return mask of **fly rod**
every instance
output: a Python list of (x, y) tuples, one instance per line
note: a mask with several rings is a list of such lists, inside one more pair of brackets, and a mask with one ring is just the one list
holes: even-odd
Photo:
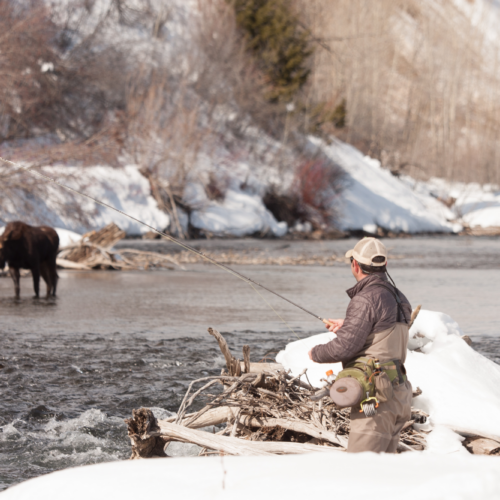
[(191, 246), (168, 234), (142, 221), (131, 215), (126, 213), (119, 209), (59, 182), (55, 179), (30, 168), (18, 164), (0, 157), (0, 161), (19, 170), (20, 169), (45, 180), (51, 182), (68, 191), (84, 197), (106, 208), (108, 208), (148, 228), (188, 251), (194, 253), (207, 261), (228, 272), (234, 276), (251, 285), (255, 285), (278, 297), (303, 311), (321, 321), (326, 325), (332, 324), (327, 320), (263, 285), (243, 275), (237, 271), (224, 264), (219, 262), (203, 253)]

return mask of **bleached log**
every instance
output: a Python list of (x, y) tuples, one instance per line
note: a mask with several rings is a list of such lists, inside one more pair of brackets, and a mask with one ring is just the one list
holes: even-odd
[[(298, 420), (270, 418), (259, 418), (242, 415), (239, 418), (239, 424), (248, 427), (255, 427), (259, 428), (264, 427), (270, 428), (275, 427), (280, 427), (284, 429), (306, 434), (317, 439), (327, 441), (345, 448), (347, 447), (347, 438), (334, 433), (325, 429), (321, 429)], [(197, 419), (192, 422), (192, 418), (195, 414), (186, 416), (181, 423), (181, 425), (196, 429), (208, 426), (219, 425), (229, 422), (234, 422), (239, 411), (239, 407), (220, 407), (209, 410)], [(175, 421), (175, 416), (168, 419), (157, 421), (160, 428), (163, 423), (169, 423)]]
[[(215, 425), (215, 426), (223, 424), (232, 420), (235, 416), (238, 410), (236, 407), (218, 407), (209, 410), (192, 422), (192, 419), (197, 413), (186, 414), (180, 424), (187, 427), (195, 429)], [(169, 423), (175, 422), (177, 415), (158, 421)]]
[(192, 443), (205, 448), (219, 451), (231, 455), (249, 455), (258, 456), (276, 454), (298, 454), (314, 452), (328, 452), (341, 451), (336, 448), (309, 444), (282, 442), (271, 442), (249, 441), (241, 439), (217, 435), (197, 430), (187, 428), (176, 424), (160, 421), (158, 423), (160, 431), (149, 434), (152, 437), (156, 436), (168, 441), (173, 440), (188, 443)]
[(327, 441), (345, 448), (347, 447), (348, 439), (325, 429), (321, 429), (315, 426), (304, 423), (298, 420), (281, 419), (273, 418), (257, 418), (249, 416), (240, 416), (239, 423), (247, 427), (280, 427), (284, 429), (306, 434), (317, 439)]
[[(248, 373), (262, 373), (266, 371), (269, 372), (276, 372), (279, 370), (284, 370), (283, 364), (275, 363), (250, 363), (250, 369)], [(245, 366), (244, 362), (241, 362), (241, 371), (245, 370)]]
[(466, 448), (473, 454), (489, 455), (492, 454), (500, 454), (500, 442), (495, 441), (490, 439), (482, 438), (478, 438), (476, 439), (472, 439), (466, 444)]
[(60, 258), (56, 258), (56, 265), (60, 267), (65, 269), (82, 270), (91, 270), (91, 268), (87, 265)]

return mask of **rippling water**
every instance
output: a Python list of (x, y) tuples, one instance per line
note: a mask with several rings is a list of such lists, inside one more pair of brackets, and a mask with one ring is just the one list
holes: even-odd
[[(319, 322), (268, 294), (264, 298), (287, 320), (287, 325), (282, 324), (265, 302), (247, 285), (212, 267), (194, 264), (186, 271), (160, 272), (62, 272), (57, 300), (33, 300), (31, 279), (22, 279), (22, 300), (13, 300), (13, 287), (10, 279), (0, 278), (0, 490), (23, 480), (66, 467), (127, 458), (131, 451), (123, 419), (130, 416), (132, 409), (144, 406), (153, 408), (159, 418), (176, 410), (190, 380), (206, 375), (218, 374), (224, 363), (215, 341), (206, 331), (209, 325), (222, 331), (235, 354), (241, 353), (243, 344), (250, 344), (252, 361), (257, 361), (266, 356), (271, 358), (291, 340), (323, 331)], [(413, 303), (450, 314), (475, 341), (475, 348), (500, 363), (500, 330), (497, 326), (497, 305), (500, 294), (500, 270), (432, 267), (404, 268), (404, 259), (394, 268), (393, 277)], [(330, 317), (343, 316), (348, 300), (344, 290), (353, 284), (347, 267), (238, 267), (238, 269), (319, 314)], [(425, 252), (425, 243), (420, 242), (420, 251)]]

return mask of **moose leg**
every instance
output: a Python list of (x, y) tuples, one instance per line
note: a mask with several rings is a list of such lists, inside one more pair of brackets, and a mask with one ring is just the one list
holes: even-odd
[(32, 273), (34, 290), (35, 292), (35, 298), (39, 298), (39, 294), (40, 276), (40, 266), (39, 262), (36, 262), (31, 269)]
[(55, 298), (56, 294), (56, 291), (58, 279), (57, 268), (56, 263), (56, 259), (54, 258), (53, 260), (49, 261), (47, 266), (52, 285), (52, 294)]
[(46, 298), (50, 297), (52, 290), (52, 284), (51, 277), (49, 272), (48, 265), (46, 262), (42, 262), (40, 268), (40, 272), (41, 276), (45, 282), (47, 287)]
[(15, 294), (16, 298), (20, 298), (20, 273), (19, 268), (17, 268), (9, 267), (9, 271), (12, 278), (14, 282), (15, 290)]

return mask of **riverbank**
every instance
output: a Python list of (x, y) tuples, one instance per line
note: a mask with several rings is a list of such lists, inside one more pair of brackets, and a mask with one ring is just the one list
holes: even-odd
[[(322, 265), (343, 267), (345, 263), (345, 252), (352, 248), (359, 238), (351, 238), (315, 241), (311, 240), (291, 240), (246, 238), (238, 239), (203, 239), (186, 241), (189, 245), (226, 264), (259, 265)], [(500, 268), (500, 237), (482, 237), (442, 235), (440, 236), (416, 236), (405, 238), (381, 238), (389, 251), (390, 268), (422, 268), (427, 269), (436, 268), (479, 269)], [(154, 240), (127, 239), (121, 241), (116, 245), (116, 249), (131, 248), (139, 250), (171, 254), (182, 262), (188, 263), (201, 262), (202, 259), (187, 253), (175, 243), (164, 239)]]

